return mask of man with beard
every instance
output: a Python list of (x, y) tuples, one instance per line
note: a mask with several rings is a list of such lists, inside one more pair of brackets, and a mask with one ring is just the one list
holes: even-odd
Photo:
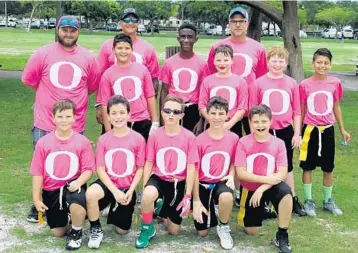
[[(33, 149), (39, 139), (55, 129), (53, 118), (52, 108), (55, 103), (61, 99), (70, 99), (75, 103), (76, 109), (75, 114), (76, 120), (73, 126), (74, 130), (79, 133), (83, 133), (85, 129), (86, 116), (88, 105), (88, 95), (97, 90), (100, 76), (95, 57), (86, 49), (78, 45), (77, 42), (79, 35), (80, 23), (74, 16), (64, 16), (59, 19), (56, 30), (58, 41), (46, 45), (39, 49), (31, 56), (26, 65), (22, 77), (22, 82), (35, 90), (34, 121), (32, 131)], [(30, 222), (38, 222), (38, 213), (33, 205), (27, 219)]]

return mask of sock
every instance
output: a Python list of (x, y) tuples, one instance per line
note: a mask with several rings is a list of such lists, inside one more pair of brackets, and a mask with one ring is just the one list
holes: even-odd
[(235, 192), (237, 200), (238, 199), (240, 198), (240, 190), (237, 190), (236, 188)]
[(303, 184), (304, 196), (304, 198), (305, 200), (312, 199), (312, 184)]
[(92, 227), (97, 226), (101, 226), (100, 220), (98, 219), (94, 221), (90, 221), (90, 226)]
[(72, 224), (72, 229), (77, 231), (82, 230), (82, 227), (77, 227), (73, 225)]
[(287, 233), (288, 228), (284, 228), (278, 227), (278, 232), (281, 233)]
[(144, 212), (142, 212), (142, 219), (143, 223), (148, 224), (150, 224), (152, 222), (153, 218), (153, 209), (152, 211)]
[(228, 222), (225, 223), (220, 220), (219, 219), (220, 226), (224, 226), (228, 225)]
[(328, 202), (328, 199), (331, 198), (332, 194), (332, 192), (333, 186), (328, 187), (324, 186), (323, 187), (323, 198), (324, 202)]

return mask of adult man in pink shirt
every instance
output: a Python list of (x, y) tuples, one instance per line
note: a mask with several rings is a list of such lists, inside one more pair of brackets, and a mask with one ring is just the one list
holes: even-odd
[(157, 204), (161, 203), (162, 207), (160, 213), (160, 217), (167, 218), (168, 230), (169, 234), (175, 235), (179, 234), (182, 217), (186, 217), (190, 214), (191, 196), (195, 174), (195, 167), (198, 162), (198, 157), (194, 134), (188, 130), (180, 126), (179, 121), (183, 118), (184, 103), (182, 99), (174, 96), (168, 95), (163, 105), (162, 112), (162, 116), (164, 120), (164, 126), (156, 130), (154, 134), (150, 136), (148, 141), (146, 162), (144, 167), (143, 184), (144, 189), (141, 205), (142, 219), (140, 236), (136, 239), (135, 246), (138, 248), (144, 248), (148, 246), (151, 239), (155, 236), (156, 232), (153, 220), (154, 206), (155, 201), (159, 198), (162, 200), (157, 202)]
[(100, 211), (110, 204), (110, 208), (107, 220), (107, 224), (114, 224), (116, 231), (120, 234), (127, 234), (132, 224), (132, 218), (136, 201), (136, 194), (135, 190), (143, 174), (143, 168), (145, 161), (145, 150), (146, 146), (145, 139), (138, 133), (129, 128), (127, 124), (130, 117), (130, 106), (128, 101), (122, 96), (116, 95), (109, 100), (107, 107), (110, 121), (114, 128), (101, 136), (98, 141), (96, 153), (96, 171), (99, 178), (88, 189), (86, 193), (87, 206), (88, 210), (88, 219), (90, 223), (89, 248), (99, 248), (103, 235), (101, 224), (99, 219)]
[(180, 52), (165, 60), (160, 73), (160, 79), (162, 83), (162, 87), (160, 97), (160, 103), (162, 104), (168, 94), (181, 97), (185, 102), (185, 107), (184, 116), (182, 124), (185, 128), (197, 134), (201, 132), (203, 123), (200, 116), (198, 107), (200, 86), (202, 81), (206, 75), (207, 69), (205, 61), (193, 52), (193, 46), (198, 40), (196, 27), (189, 23), (185, 23), (179, 27), (179, 33), (177, 39), (180, 45)]
[(290, 186), (293, 196), (293, 209), (294, 213), (300, 216), (305, 216), (306, 214), (303, 207), (295, 193), (293, 169), (293, 154), (294, 148), (299, 148), (301, 128), (301, 111), (300, 104), (299, 87), (294, 79), (284, 74), (288, 61), (288, 51), (280, 46), (274, 46), (267, 51), (267, 59), (269, 72), (265, 75), (257, 79), (255, 83), (257, 91), (258, 104), (265, 104), (270, 107), (273, 116), (270, 133), (284, 141), (286, 147), (288, 163), (288, 174), (285, 182)]
[(196, 138), (196, 143), (200, 161), (198, 165), (198, 173), (196, 174), (193, 191), (193, 214), (195, 226), (200, 236), (204, 236), (208, 235), (209, 229), (216, 226), (217, 233), (222, 247), (228, 250), (232, 249), (234, 245), (230, 233), (229, 221), (231, 216), (233, 204), (234, 177), (235, 173), (234, 162), (236, 148), (239, 138), (237, 135), (225, 129), (224, 125), (226, 121), (228, 110), (228, 104), (226, 100), (218, 96), (214, 96), (209, 101), (207, 108), (210, 127)]
[[(211, 73), (215, 73), (217, 71), (214, 64), (214, 49), (223, 44), (230, 45), (233, 49), (234, 53), (234, 57), (232, 69), (233, 73), (238, 75), (245, 79), (247, 83), (249, 91), (248, 110), (254, 105), (251, 101), (252, 98), (256, 99), (253, 88), (255, 79), (263, 75), (267, 72), (265, 49), (261, 43), (247, 37), (246, 33), (248, 26), (248, 13), (242, 7), (236, 7), (230, 11), (229, 18), (229, 25), (231, 32), (231, 36), (217, 42), (211, 47), (208, 58), (208, 66)], [(250, 134), (250, 128), (248, 123), (247, 114), (245, 116), (242, 121), (241, 121), (246, 134)]]
[(110, 99), (113, 95), (122, 95), (129, 101), (131, 113), (128, 125), (134, 130), (138, 132), (147, 140), (150, 133), (154, 131), (159, 125), (156, 107), (157, 105), (151, 77), (147, 68), (141, 64), (135, 62), (131, 62), (130, 58), (132, 54), (132, 42), (130, 36), (123, 34), (117, 34), (113, 41), (113, 46), (117, 61), (116, 63), (106, 70), (101, 79), (97, 96), (97, 102), (102, 105), (103, 122), (105, 127), (105, 131), (108, 132), (111, 128), (111, 124), (108, 117), (107, 104)]
[[(62, 16), (58, 22), (56, 30), (57, 30), (58, 42), (51, 43), (39, 49), (31, 56), (26, 65), (22, 77), (22, 82), (35, 90), (34, 123), (32, 131), (33, 148), (39, 139), (55, 129), (55, 124), (53, 120), (52, 106), (60, 99), (70, 99), (76, 104), (76, 121), (73, 126), (74, 130), (79, 133), (84, 133), (88, 103), (88, 95), (98, 89), (99, 73), (95, 59), (89, 51), (77, 44), (79, 33), (80, 23), (74, 16)], [(33, 206), (27, 219), (29, 222), (37, 222), (37, 213)]]
[(66, 250), (76, 250), (80, 248), (82, 240), (82, 228), (83, 222), (86, 216), (86, 201), (85, 197), (86, 183), (91, 177), (95, 168), (94, 156), (91, 143), (87, 138), (73, 130), (72, 127), (75, 121), (75, 104), (70, 100), (59, 100), (53, 107), (54, 122), (57, 128), (39, 140), (35, 148), (31, 165), (30, 172), (32, 176), (32, 186), (33, 200), (36, 210), (41, 213), (46, 212), (47, 222), (52, 232), (56, 237), (60, 237), (64, 236), (68, 229), (69, 223), (68, 215), (71, 214), (72, 228), (67, 236), (66, 245)]
[(264, 212), (265, 202), (270, 201), (273, 205), (278, 213), (278, 228), (275, 243), (278, 248), (279, 252), (288, 253), (293, 252), (289, 243), (287, 230), (291, 219), (293, 201), (290, 187), (284, 182), (287, 172), (287, 158), (285, 145), (283, 141), (269, 133), (272, 117), (271, 109), (265, 105), (259, 105), (252, 108), (249, 113), (249, 118), (253, 133), (245, 136), (240, 139), (236, 151), (235, 162), (236, 172), (240, 180), (241, 187), (240, 208), (238, 214), (238, 224), (244, 228), (245, 232), (250, 235), (254, 235), (258, 234), (258, 228), (262, 226), (262, 222), (264, 218)]

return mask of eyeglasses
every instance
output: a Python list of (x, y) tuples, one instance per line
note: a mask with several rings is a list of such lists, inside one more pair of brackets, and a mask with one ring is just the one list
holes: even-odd
[(169, 114), (173, 113), (175, 115), (179, 115), (183, 113), (181, 110), (167, 108), (163, 108), (162, 111), (167, 114)]
[(230, 23), (236, 25), (240, 24), (238, 25), (242, 25), (248, 22), (247, 21), (246, 19), (241, 19), (239, 20), (230, 20)]
[(63, 19), (62, 19), (59, 24), (58, 26), (60, 27), (69, 26), (75, 27), (78, 28), (79, 26), (79, 22), (76, 20), (71, 19), (73, 20)]
[(128, 24), (128, 23), (132, 22), (133, 23), (138, 23), (138, 19), (136, 18), (126, 18), (122, 19), (124, 23)]

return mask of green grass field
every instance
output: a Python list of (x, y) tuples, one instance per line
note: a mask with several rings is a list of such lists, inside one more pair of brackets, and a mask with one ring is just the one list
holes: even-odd
[[(0, 79), (0, 106), (3, 115), (0, 120), (0, 251), (11, 252), (62, 252), (65, 244), (64, 239), (56, 239), (49, 235), (49, 228), (35, 224), (28, 224), (25, 220), (31, 201), (31, 179), (28, 172), (32, 154), (31, 126), (33, 117), (31, 107), (34, 100), (34, 94), (32, 90), (22, 85), (20, 81), (15, 79)], [(290, 229), (290, 241), (294, 252), (307, 253), (313, 253), (358, 252), (354, 247), (358, 234), (358, 205), (356, 185), (358, 176), (357, 163), (357, 150), (358, 146), (355, 138), (358, 134), (356, 115), (356, 109), (358, 105), (358, 92), (346, 92), (342, 105), (346, 129), (353, 135), (353, 142), (346, 147), (339, 145), (341, 137), (336, 130), (336, 160), (334, 198), (345, 214), (340, 217), (335, 217), (322, 211), (322, 174), (319, 169), (314, 173), (313, 196), (316, 200), (318, 217), (314, 218), (293, 218)], [(19, 29), (14, 30), (0, 29), (0, 62), (4, 69), (22, 69), (28, 57), (35, 49), (53, 40), (53, 31), (35, 31), (28, 34)], [(144, 252), (222, 252), (214, 229), (207, 238), (198, 238), (191, 218), (184, 220), (182, 233), (177, 237), (167, 235), (162, 225), (157, 225), (158, 235)], [(232, 233), (236, 247), (230, 252), (277, 252), (272, 242), (277, 228), (277, 220), (265, 222), (260, 236), (252, 237), (246, 236), (236, 224), (237, 209), (234, 209), (231, 223)], [(336, 63), (347, 61), (356, 56), (358, 51), (358, 44), (354, 41), (345, 42), (342, 46), (337, 41), (327, 40), (308, 40), (303, 42), (304, 60), (308, 63), (312, 53), (318, 47), (325, 46), (332, 49)], [(101, 247), (101, 252), (138, 252), (134, 247), (134, 241), (138, 233), (138, 222), (133, 222), (133, 232), (125, 236), (118, 235), (102, 221), (105, 228), (105, 238)], [(114, 33), (102, 33), (95, 35), (90, 35), (83, 33), (80, 38), (80, 43), (95, 52), (99, 50), (100, 44), (106, 39), (112, 37)], [(95, 143), (100, 134), (100, 129), (95, 120), (93, 104), (95, 98), (91, 98), (85, 135)], [(160, 35), (162, 37), (145, 37), (145, 39), (154, 44), (160, 57), (164, 55), (164, 46), (169, 45), (177, 45), (174, 37)], [(301, 171), (298, 167), (297, 154), (295, 160), (295, 168), (296, 190), (298, 195), (302, 200), (303, 194), (301, 183)], [(205, 53), (216, 39), (204, 37), (200, 40), (196, 47), (197, 51)], [(84, 242), (79, 252), (94, 252), (87, 247), (88, 229), (85, 229)], [(335, 64), (335, 71), (354, 71), (346, 66)], [(283, 42), (272, 40), (263, 40), (266, 47)], [(4, 231), (10, 233), (10, 237), (3, 238)], [(304, 69), (309, 70), (309, 63)]]

